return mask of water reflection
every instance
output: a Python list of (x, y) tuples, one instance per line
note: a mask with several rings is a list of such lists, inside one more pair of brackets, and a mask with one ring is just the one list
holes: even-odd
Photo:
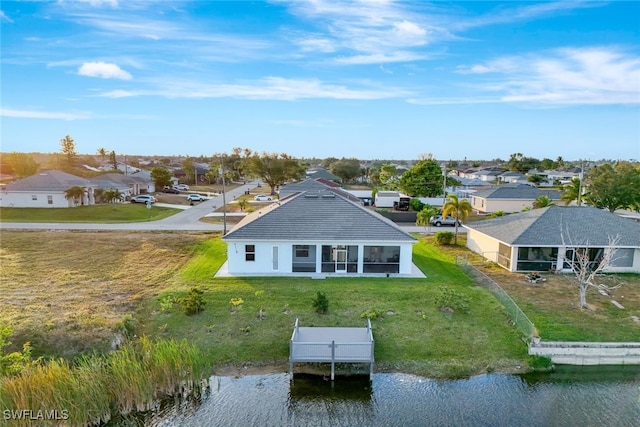
[(635, 426), (640, 425), (640, 368), (597, 368), (562, 368), (551, 374), (518, 376), (505, 374), (488, 374), (460, 380), (440, 381), (407, 374), (375, 374), (371, 382), (367, 377), (338, 378), (333, 383), (320, 377), (296, 375), (292, 383), (287, 374), (270, 374), (235, 377), (213, 377), (210, 390), (201, 402), (183, 403), (169, 406), (145, 419), (144, 425), (151, 426), (427, 426), (435, 425), (440, 426)]

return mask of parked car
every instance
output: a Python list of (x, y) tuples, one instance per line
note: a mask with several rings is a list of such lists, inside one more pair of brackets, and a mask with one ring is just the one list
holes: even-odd
[(131, 202), (134, 203), (150, 203), (152, 204), (157, 202), (157, 200), (154, 196), (150, 195), (138, 195), (131, 198)]
[[(437, 215), (430, 218), (430, 224), (437, 226), (435, 227), (441, 227), (439, 226), (444, 225), (455, 226), (456, 222), (454, 218), (450, 216), (444, 219), (443, 219), (441, 215)], [(462, 225), (461, 221), (458, 220), (458, 225)]]
[(187, 200), (192, 202), (195, 201), (203, 201), (207, 199), (203, 196), (199, 194), (190, 194), (187, 196)]
[(256, 195), (254, 198), (255, 201), (272, 201), (272, 198), (273, 197), (261, 194), (260, 195)]
[(175, 187), (171, 186), (165, 186), (163, 189), (164, 194), (165, 193), (169, 193), (178, 194), (180, 193), (180, 190)]
[(189, 190), (189, 186), (185, 184), (177, 184), (179, 185), (175, 185), (174, 188), (179, 190), (182, 191), (187, 191)]

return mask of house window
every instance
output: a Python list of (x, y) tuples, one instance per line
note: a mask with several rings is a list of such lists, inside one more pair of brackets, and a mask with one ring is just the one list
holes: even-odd
[(49, 205), (53, 205), (53, 196), (49, 195), (48, 197), (47, 195), (47, 201)]
[(32, 201), (37, 201), (37, 195), (32, 195)]
[(255, 261), (255, 245), (245, 245), (245, 260), (248, 261)]
[(308, 258), (309, 256), (309, 245), (295, 245), (295, 257), (298, 258)]

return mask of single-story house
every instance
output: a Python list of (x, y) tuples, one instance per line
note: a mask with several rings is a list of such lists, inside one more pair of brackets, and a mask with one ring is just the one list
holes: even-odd
[(363, 274), (405, 276), (412, 274), (412, 247), (416, 239), (390, 221), (373, 211), (339, 194), (335, 190), (325, 186), (322, 190), (310, 190), (293, 194), (251, 213), (222, 238), (227, 244), (228, 261), (227, 266), (229, 275), (343, 275), (359, 276)]
[(479, 190), (471, 195), (471, 204), (474, 211), (481, 214), (486, 214), (498, 211), (502, 211), (506, 213), (520, 212), (526, 208), (531, 208), (535, 200), (542, 195), (547, 195), (554, 201), (560, 201), (561, 192), (557, 190), (541, 190), (532, 185), (526, 184), (507, 184), (484, 190)]
[(610, 247), (610, 239), (618, 236), (613, 263), (606, 271), (611, 273), (630, 272), (640, 273), (640, 223), (595, 207), (583, 206), (552, 206), (504, 216), (489, 220), (467, 223), (467, 247), (512, 272), (546, 271), (570, 272), (576, 249), (587, 248), (592, 261), (598, 260)]
[(59, 170), (45, 170), (36, 174), (2, 186), (0, 190), (0, 207), (64, 208), (76, 206), (75, 200), (65, 198), (65, 192), (72, 187), (82, 187), (84, 194), (78, 205), (95, 205), (94, 191), (95, 185), (88, 180)]

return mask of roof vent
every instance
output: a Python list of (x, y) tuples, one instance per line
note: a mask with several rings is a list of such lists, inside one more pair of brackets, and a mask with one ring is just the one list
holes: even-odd
[(306, 198), (318, 198), (318, 194), (316, 193), (305, 193), (304, 196)]
[(335, 198), (335, 194), (333, 193), (324, 193), (326, 194), (322, 194), (322, 198), (330, 199), (331, 197), (331, 199)]

